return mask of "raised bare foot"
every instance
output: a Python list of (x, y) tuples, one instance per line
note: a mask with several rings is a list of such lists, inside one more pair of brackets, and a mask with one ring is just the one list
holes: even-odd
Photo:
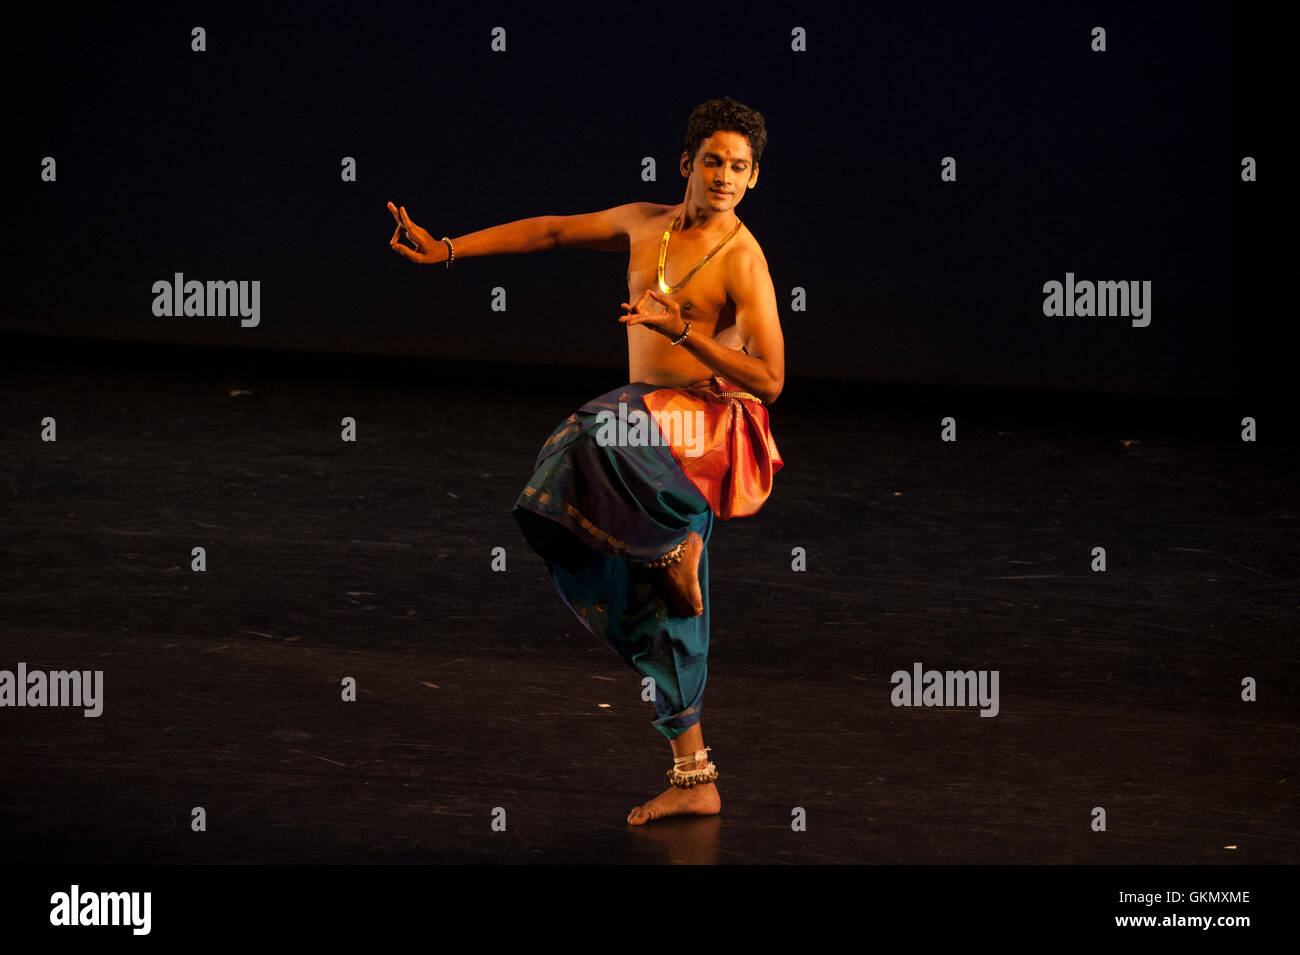
[(704, 546), (702, 537), (697, 532), (689, 532), (685, 542), (685, 550), (681, 559), (661, 570), (666, 602), (671, 614), (677, 617), (694, 617), (703, 615), (703, 599), (699, 582), (699, 564)]
[(659, 818), (684, 815), (717, 815), (722, 803), (715, 783), (709, 783), (689, 788), (671, 787), (654, 799), (631, 810), (627, 818), (628, 825), (639, 826)]

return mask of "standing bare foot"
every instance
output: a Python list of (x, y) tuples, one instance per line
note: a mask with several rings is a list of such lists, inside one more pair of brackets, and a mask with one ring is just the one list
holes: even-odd
[(699, 564), (704, 546), (702, 537), (697, 532), (690, 532), (686, 538), (683, 557), (660, 570), (667, 605), (672, 615), (678, 617), (694, 617), (703, 615), (703, 599), (699, 581)]
[(722, 803), (715, 783), (709, 783), (689, 788), (671, 787), (654, 799), (631, 810), (627, 818), (628, 826), (641, 826), (655, 819), (681, 815), (717, 815)]

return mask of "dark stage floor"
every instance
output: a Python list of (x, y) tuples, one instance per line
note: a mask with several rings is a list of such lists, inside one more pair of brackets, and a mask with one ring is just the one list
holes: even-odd
[[(62, 708), (0, 709), (0, 852), (6, 861), (106, 862), (1292, 863), (1298, 858), (1296, 456), (1293, 447), (1239, 441), (1240, 417), (1267, 411), (1217, 402), (789, 382), (770, 419), (786, 465), (760, 515), (717, 525), (711, 547), (713, 645), (703, 727), (721, 773), (722, 817), (625, 828), (627, 809), (662, 790), (669, 757), (634, 673), (583, 630), (558, 598), (509, 513), (543, 439), (577, 404), (620, 383), (616, 371), (576, 369), (534, 386), (542, 370), (14, 338), (4, 342), (0, 669), (103, 669), (103, 716)], [(891, 706), (892, 672), (924, 668), (999, 671), (999, 709)], [(942, 416), (957, 418), (958, 442), (939, 441)], [(339, 441), (342, 417), (356, 418), (359, 441)], [(1259, 702), (1241, 701), (1242, 678), (1257, 679)], [(207, 548), (207, 572), (190, 570), (192, 547)], [(43, 417), (57, 420), (57, 443), (39, 440)], [(508, 571), (491, 571), (491, 549), (506, 548)], [(793, 547), (806, 548), (807, 572), (791, 571)], [(1106, 548), (1107, 572), (1089, 570), (1096, 546)], [(339, 699), (347, 676), (357, 680), (357, 703)], [(191, 809), (206, 809), (206, 832), (191, 831)], [(1092, 831), (1094, 806), (1106, 809), (1106, 832)]]

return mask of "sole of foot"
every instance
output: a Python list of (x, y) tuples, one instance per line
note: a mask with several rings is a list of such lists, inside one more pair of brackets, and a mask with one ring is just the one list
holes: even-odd
[(703, 600), (699, 580), (699, 564), (704, 545), (702, 537), (698, 533), (690, 532), (687, 537), (685, 551), (681, 559), (662, 570), (662, 578), (668, 609), (673, 616), (689, 618), (703, 615)]

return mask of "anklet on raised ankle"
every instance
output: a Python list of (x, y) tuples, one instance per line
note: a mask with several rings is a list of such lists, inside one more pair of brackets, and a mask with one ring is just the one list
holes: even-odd
[(685, 539), (674, 548), (663, 555), (645, 564), (646, 568), (659, 568), (668, 566), (681, 560), (685, 555), (687, 540)]
[(720, 777), (714, 762), (708, 762), (702, 767), (694, 770), (682, 771), (678, 767), (688, 764), (695, 764), (705, 759), (711, 747), (707, 747), (691, 754), (674, 758), (674, 767), (666, 773), (672, 786), (680, 788), (691, 788), (695, 786), (712, 783)]

